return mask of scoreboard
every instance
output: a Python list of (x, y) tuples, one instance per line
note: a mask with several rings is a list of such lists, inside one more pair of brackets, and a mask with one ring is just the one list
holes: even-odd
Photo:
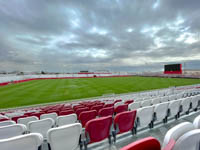
[(164, 74), (182, 74), (182, 64), (167, 64), (169, 65), (165, 65), (164, 68)]

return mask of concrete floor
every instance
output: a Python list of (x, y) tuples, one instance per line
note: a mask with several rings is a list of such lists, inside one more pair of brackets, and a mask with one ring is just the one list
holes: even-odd
[[(200, 111), (197, 112), (193, 112), (188, 115), (181, 116), (178, 120), (173, 119), (168, 121), (167, 125), (162, 123), (155, 125), (153, 129), (144, 129), (138, 132), (137, 135), (133, 135), (130, 133), (126, 133), (122, 135), (119, 135), (118, 134), (116, 143), (111, 142), (113, 143), (110, 146), (107, 139), (101, 142), (88, 145), (88, 150), (121, 150), (119, 149), (139, 139), (146, 138), (144, 137), (152, 136), (159, 140), (162, 146), (162, 144), (163, 140), (166, 133), (169, 129), (182, 122), (187, 122), (185, 121), (192, 122), (193, 122), (194, 118), (200, 115)], [(42, 149), (43, 150), (48, 150), (48, 148), (47, 143), (44, 143)], [(79, 148), (76, 149), (79, 150)], [(113, 139), (112, 140), (113, 142)]]

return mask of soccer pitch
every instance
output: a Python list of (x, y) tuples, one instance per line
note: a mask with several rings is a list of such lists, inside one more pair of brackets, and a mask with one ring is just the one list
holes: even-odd
[(0, 87), (0, 108), (5, 108), (22, 106), (29, 105), (45, 103), (61, 101), (68, 100), (101, 96), (104, 94), (114, 93), (116, 94), (132, 92), (142, 91), (155, 89), (166, 88), (173, 86), (179, 86), (196, 84), (200, 83), (200, 79), (191, 79), (169, 78), (145, 77), (112, 77), (108, 78), (90, 78), (68, 79), (57, 79), (39, 80), (35, 80), (27, 82), (21, 83)]

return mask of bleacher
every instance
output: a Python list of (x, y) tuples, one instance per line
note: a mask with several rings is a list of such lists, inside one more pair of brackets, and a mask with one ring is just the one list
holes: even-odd
[[(193, 88), (165, 89), (117, 96), (92, 100), (58, 104), (54, 104), (46, 106), (41, 106), (4, 111), (0, 112), (0, 149), (5, 150), (63, 150), (86, 149), (113, 149), (117, 150), (122, 148), (122, 150), (161, 150), (161, 144), (164, 150), (192, 150), (195, 148), (185, 149), (182, 145), (188, 144), (194, 147), (200, 140), (192, 140), (191, 142), (187, 142), (188, 138), (195, 139), (199, 139), (200, 135), (198, 130), (199, 126), (199, 119), (195, 119), (194, 124), (190, 123), (185, 123), (188, 125), (187, 130), (182, 131), (183, 126), (174, 127), (168, 131), (165, 131), (166, 134), (163, 143), (157, 139), (150, 137), (143, 139), (143, 135), (147, 135), (150, 130), (151, 132), (160, 128), (168, 126), (174, 123), (176, 124), (185, 117), (196, 114), (199, 115), (200, 99), (200, 93), (199, 88)], [(132, 143), (135, 137), (140, 140), (136, 142)], [(119, 145), (117, 144), (123, 141), (123, 143)], [(176, 135), (176, 130), (178, 130)]]

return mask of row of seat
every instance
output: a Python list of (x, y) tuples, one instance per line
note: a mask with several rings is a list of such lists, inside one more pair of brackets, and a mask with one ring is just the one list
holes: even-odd
[[(184, 122), (179, 124), (168, 130), (164, 138), (164, 140), (162, 146), (163, 150), (199, 150), (200, 148), (200, 116), (198, 116), (194, 119), (193, 123), (188, 122)], [(158, 140), (152, 137), (149, 137), (142, 139), (132, 143), (120, 149), (121, 150), (161, 150), (161, 148), (160, 144)]]

